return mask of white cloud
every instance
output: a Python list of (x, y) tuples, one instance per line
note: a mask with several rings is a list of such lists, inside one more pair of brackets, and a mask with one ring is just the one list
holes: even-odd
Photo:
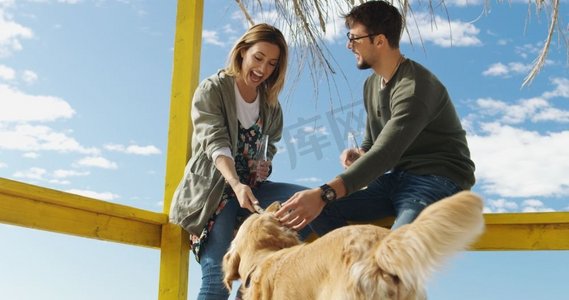
[(109, 192), (98, 192), (87, 190), (73, 189), (69, 189), (71, 190), (66, 190), (66, 192), (83, 196), (100, 200), (109, 201), (115, 200), (116, 199), (120, 197), (119, 195)]
[(510, 62), (509, 64), (508, 62), (508, 66), (510, 70), (510, 71), (516, 74), (523, 74), (527, 73), (532, 69), (533, 65), (531, 64), (524, 64), (520, 62)]
[(510, 104), (504, 101), (497, 100), (490, 98), (483, 98), (481, 99), (477, 99), (476, 102), (481, 114), (494, 117), (498, 116), (496, 120), (508, 124), (519, 124), (529, 120), (535, 123), (549, 121), (564, 123), (569, 123), (569, 111), (562, 110), (552, 107), (548, 101), (542, 98), (523, 99), (514, 104)]
[(565, 78), (552, 78), (552, 83), (556, 86), (554, 90), (550, 92), (545, 92), (542, 96), (547, 99), (558, 97), (569, 98), (569, 79)]
[(62, 118), (70, 118), (76, 113), (67, 102), (60, 98), (49, 96), (41, 96), (28, 95), (9, 86), (0, 84), (0, 107), (3, 107), (0, 111), (0, 122), (4, 122), (53, 121)]
[(13, 80), (15, 77), (16, 71), (11, 68), (8, 67), (4, 65), (0, 65), (0, 79), (7, 80)]
[(81, 2), (83, 0), (57, 0), (58, 3), (71, 4), (76, 4)]
[(535, 122), (552, 121), (565, 123), (569, 123), (569, 111), (565, 110), (563, 110), (551, 107), (546, 107), (548, 108), (543, 109), (538, 112), (532, 117), (532, 121)]
[(225, 33), (232, 34), (238, 34), (236, 30), (231, 25), (227, 24), (223, 26), (223, 30)]
[(140, 155), (146, 155), (161, 154), (161, 150), (156, 147), (152, 145), (144, 146), (133, 145), (129, 145), (126, 149), (126, 153)]
[(53, 177), (56, 178), (64, 178), (82, 176), (86, 176), (90, 174), (91, 173), (87, 171), (81, 172), (73, 170), (68, 170), (58, 169), (53, 172)]
[(511, 40), (512, 39), (500, 39), (497, 41), (497, 45), (501, 46), (505, 46), (509, 44), (510, 44)]
[(226, 45), (219, 39), (218, 34), (216, 31), (204, 30), (202, 32), (202, 38), (206, 44), (210, 44), (220, 46), (224, 47), (222, 46)]
[(551, 212), (556, 211), (553, 209), (545, 206), (543, 202), (539, 200), (533, 199), (527, 199), (529, 200), (524, 200), (522, 203), (522, 212)]
[(142, 155), (146, 155), (161, 154), (161, 153), (160, 149), (152, 145), (145, 146), (133, 145), (126, 146), (118, 144), (109, 144), (104, 146), (105, 150), (120, 152), (128, 154)]
[(487, 200), (486, 203), (487, 204), (484, 208), (484, 213), (507, 213), (530, 212), (552, 212), (556, 210), (545, 206), (545, 205), (541, 200), (533, 199), (527, 199), (522, 201), (521, 205), (516, 202), (511, 200), (501, 199), (495, 200)]
[(447, 0), (443, 3), (448, 6), (453, 6), (464, 7), (471, 6), (469, 7), (485, 4), (485, 1), (483, 0)]
[(303, 129), (304, 132), (309, 134), (318, 133), (324, 135), (328, 135), (327, 128), (323, 126), (318, 127), (312, 126), (307, 126), (303, 127)]
[(106, 169), (116, 169), (119, 167), (116, 163), (109, 160), (100, 156), (92, 156), (90, 157), (86, 157), (78, 161), (77, 164), (80, 166), (92, 167), (96, 167)]
[(88, 148), (84, 147), (73, 138), (64, 133), (56, 132), (48, 126), (39, 126), (23, 124), (13, 126), (0, 123), (0, 149), (24, 151), (30, 151), (34, 152), (39, 151), (74, 152), (85, 154), (97, 154), (101, 151), (95, 148)]
[(48, 173), (47, 172), (46, 170), (42, 168), (33, 167), (25, 171), (17, 171), (12, 175), (16, 178), (20, 178), (36, 180), (45, 180), (44, 176)]
[[(407, 21), (410, 38), (413, 42), (422, 40), (425, 42), (429, 42), (442, 47), (458, 47), (479, 46), (483, 44), (478, 37), (480, 31), (477, 27), (470, 23), (457, 20), (451, 20), (450, 22), (445, 18), (438, 16), (433, 17), (428, 13), (423, 12), (407, 16)], [(401, 42), (409, 42), (408, 38), (402, 38)]]
[(72, 170), (64, 170), (60, 169), (55, 171), (51, 174), (45, 169), (37, 167), (33, 167), (29, 169), (24, 171), (18, 171), (13, 174), (14, 178), (26, 179), (34, 181), (42, 181), (52, 183), (50, 184), (67, 185), (71, 182), (65, 179), (67, 178), (72, 177), (82, 176), (86, 176), (90, 174), (89, 172), (80, 172)]
[(34, 152), (27, 152), (22, 155), (22, 156), (26, 158), (35, 159), (39, 158), (40, 155), (38, 153)]
[(123, 152), (125, 151), (125, 147), (123, 145), (117, 144), (108, 144), (104, 146), (105, 149), (110, 151)]
[(484, 209), (485, 214), (486, 213), (503, 213), (516, 211), (518, 209), (518, 205), (516, 202), (503, 199), (499, 199), (495, 200), (488, 200), (486, 201), (487, 205)]
[[(471, 151), (472, 157), (476, 165), (476, 172), (477, 184), (484, 192), (505, 197), (528, 197), (569, 196), (569, 178), (566, 174), (569, 167), (569, 131), (551, 132), (544, 134), (495, 123), (487, 123), (482, 125), (483, 135), (469, 135), (468, 140)], [(548, 166), (545, 172), (543, 166)]]
[[(0, 10), (0, 57), (4, 57), (9, 56), (12, 52), (22, 50), (21, 39), (28, 39), (33, 37), (33, 33), (31, 29), (14, 22), (5, 14), (3, 10)], [(10, 5), (11, 1), (9, 3), (3, 5)]]
[(8, 165), (2, 162), (0, 162), (0, 168), (6, 168), (7, 166)]
[[(476, 113), (466, 117), (465, 127), (468, 131), (468, 139), (473, 159), (476, 165), (477, 186), (481, 187), (485, 192), (503, 197), (540, 197), (563, 196), (569, 195), (569, 178), (565, 175), (569, 167), (569, 130), (541, 132), (514, 127), (513, 124), (521, 124), (543, 122), (569, 123), (569, 111), (556, 108), (546, 99), (550, 97), (566, 97), (568, 92), (566, 88), (569, 80), (562, 78), (555, 78), (551, 80), (555, 87), (553, 91), (545, 92), (542, 97), (538, 97), (520, 100), (513, 104), (490, 98), (476, 100)], [(546, 211), (550, 208), (539, 206), (534, 202), (528, 201), (522, 205), (522, 210), (533, 211)]]
[(531, 56), (532, 57), (540, 53), (543, 47), (543, 42), (540, 42), (536, 44), (525, 44), (521, 46), (516, 46), (515, 48), (515, 52), (521, 57), (525, 59)]
[(322, 182), (322, 179), (317, 177), (308, 177), (306, 178), (299, 178), (295, 180), (298, 182), (307, 182), (309, 183)]
[(49, 179), (48, 182), (52, 184), (63, 185), (68, 185), (72, 183), (68, 180), (53, 179)]
[(22, 76), (22, 80), (27, 83), (30, 84), (34, 83), (38, 79), (38, 75), (34, 72), (30, 70), (24, 70)]
[(494, 63), (496, 64), (492, 64), (489, 68), (485, 70), (482, 74), (486, 76), (503, 76), (508, 74), (508, 67), (505, 65), (501, 63)]
[(15, 0), (0, 0), (0, 8), (3, 7), (7, 7), (12, 6), (15, 2)]
[(481, 73), (485, 76), (495, 76), (508, 77), (514, 74), (526, 74), (531, 70), (532, 66), (531, 64), (525, 64), (518, 62), (511, 62), (506, 65), (499, 62), (500, 63), (495, 63), (491, 65), (484, 71)]

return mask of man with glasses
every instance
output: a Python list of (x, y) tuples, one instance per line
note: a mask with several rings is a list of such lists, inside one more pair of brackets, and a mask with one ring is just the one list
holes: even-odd
[(394, 229), (413, 221), (427, 205), (463, 190), (470, 189), (474, 183), (474, 164), (471, 159), (465, 132), (462, 127), (457, 113), (444, 85), (428, 70), (418, 63), (403, 56), (399, 49), (403, 20), (397, 8), (384, 1), (370, 1), (355, 7), (344, 17), (346, 25), (349, 29), (347, 47), (354, 53), (359, 70), (371, 68), (374, 72), (365, 82), (363, 99), (367, 114), (365, 136), (359, 149), (345, 149), (340, 158), (345, 171), (319, 188), (299, 192), (288, 199), (276, 215), (283, 224), (298, 230), (309, 224), (316, 233), (322, 235), (336, 228), (347, 225), (347, 221), (368, 222), (388, 216), (395, 216)]

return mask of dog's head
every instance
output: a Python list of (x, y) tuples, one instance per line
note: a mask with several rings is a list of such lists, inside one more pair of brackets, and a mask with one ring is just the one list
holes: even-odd
[(238, 231), (228, 251), (225, 255), (223, 260), (224, 284), (230, 290), (232, 281), (238, 279), (245, 281), (249, 275), (262, 260), (269, 254), (273, 252), (300, 244), (300, 241), (296, 232), (282, 225), (274, 214), (280, 207), (280, 202), (274, 202), (262, 214), (253, 214), (246, 219)]

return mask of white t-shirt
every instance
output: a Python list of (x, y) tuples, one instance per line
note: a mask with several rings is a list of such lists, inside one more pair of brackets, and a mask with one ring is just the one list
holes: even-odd
[[(260, 104), (259, 96), (258, 92), (256, 99), (251, 103), (246, 102), (239, 91), (236, 81), (234, 84), (236, 107), (237, 113), (237, 117), (243, 128), (249, 128), (254, 125), (259, 117)], [(224, 147), (213, 151), (212, 158), (215, 163), (218, 156), (221, 155), (226, 156), (233, 159), (231, 152), (229, 147)]]

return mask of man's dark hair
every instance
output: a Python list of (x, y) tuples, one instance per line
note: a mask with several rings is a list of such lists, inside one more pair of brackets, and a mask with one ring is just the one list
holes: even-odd
[(384, 1), (369, 1), (353, 8), (349, 13), (343, 16), (345, 19), (345, 23), (348, 28), (352, 27), (354, 23), (359, 23), (363, 25), (367, 28), (368, 34), (384, 34), (392, 48), (399, 48), (399, 43), (401, 36), (403, 23), (403, 19), (398, 9), (389, 3)]

